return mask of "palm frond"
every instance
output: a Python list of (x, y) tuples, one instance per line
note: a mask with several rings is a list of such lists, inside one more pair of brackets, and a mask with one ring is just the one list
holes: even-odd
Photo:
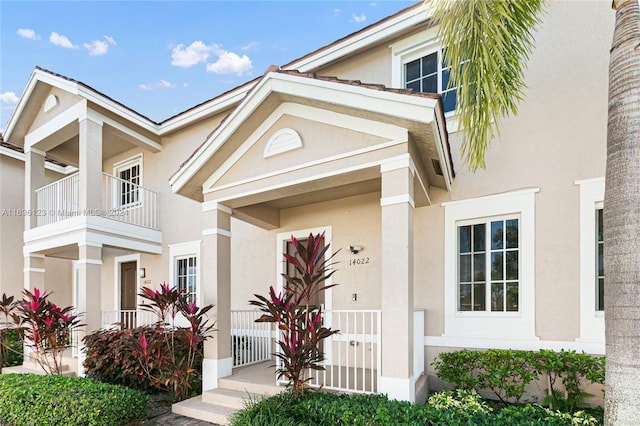
[(492, 139), (499, 136), (501, 119), (509, 114), (517, 115), (518, 104), (524, 97), (524, 70), (533, 46), (533, 31), (539, 22), (539, 16), (545, 0), (433, 0), (433, 16), (439, 24), (438, 36), (441, 40), (445, 66), (451, 68), (449, 87), (457, 87), (456, 92), (457, 97), (456, 112), (463, 137), (461, 152), (471, 171), (485, 167), (485, 152)]

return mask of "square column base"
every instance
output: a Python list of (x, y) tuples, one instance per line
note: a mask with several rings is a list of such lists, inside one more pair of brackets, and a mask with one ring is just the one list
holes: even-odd
[(203, 371), (202, 374), (203, 378), (202, 389), (203, 392), (209, 390), (218, 388), (218, 379), (221, 378), (230, 376), (232, 374), (233, 358), (229, 357), (230, 358), (218, 359), (210, 359), (204, 358), (202, 366)]
[(401, 379), (401, 378), (388, 377), (380, 376), (378, 384), (378, 393), (387, 395), (389, 399), (408, 401), (413, 403), (416, 399), (415, 390), (415, 382), (414, 378)]

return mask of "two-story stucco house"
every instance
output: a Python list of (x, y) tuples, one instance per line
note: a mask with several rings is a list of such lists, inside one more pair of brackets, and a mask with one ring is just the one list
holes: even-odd
[(551, 1), (539, 27), (526, 76), (528, 88), (518, 116), (504, 119), (500, 136), (487, 151), (487, 169), (471, 173), (460, 157), (460, 134), (454, 113), (455, 93), (446, 87), (447, 74), (430, 14), (420, 3), (285, 65), (270, 68), (262, 76), (158, 124), (81, 82), (39, 68), (35, 69), (3, 136), (15, 149), (2, 148), (2, 208), (20, 198), (20, 208), (39, 213), (2, 225), (2, 284), (24, 277), (24, 287), (54, 289), (57, 297), (85, 312), (88, 331), (122, 320), (129, 325), (148, 320), (137, 310), (137, 290), (166, 281), (192, 294), (199, 304), (214, 303), (218, 333), (205, 347), (204, 390), (215, 389), (241, 365), (270, 358), (269, 332), (255, 327), (248, 303), (254, 293), (266, 293), (269, 284), (281, 286), (282, 254), (290, 238), (323, 231), (333, 250), (340, 249), (333, 287), (323, 296), (329, 324), (342, 332), (325, 345), (327, 370), (316, 379), (327, 388), (359, 392), (383, 392), (397, 399), (421, 400), (433, 375), (430, 363), (439, 352), (465, 348), (572, 349), (604, 354), (602, 239), (607, 104), (608, 60), (614, 17), (607, 2)]

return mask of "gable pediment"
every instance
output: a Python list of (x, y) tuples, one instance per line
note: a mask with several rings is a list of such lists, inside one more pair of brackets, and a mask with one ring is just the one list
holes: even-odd
[[(205, 192), (236, 185), (240, 186), (245, 182), (255, 180), (269, 180), (279, 175), (283, 176), (292, 171), (306, 168), (311, 169), (323, 164), (329, 171), (336, 160), (354, 158), (360, 154), (391, 145), (406, 143), (408, 139), (407, 130), (391, 124), (382, 124), (374, 121), (309, 106), (291, 103), (283, 103), (269, 117), (207, 180), (203, 187)], [(283, 134), (292, 140), (283, 142), (290, 145), (288, 149), (276, 149), (274, 154), (272, 144)], [(294, 134), (300, 138), (296, 143)]]

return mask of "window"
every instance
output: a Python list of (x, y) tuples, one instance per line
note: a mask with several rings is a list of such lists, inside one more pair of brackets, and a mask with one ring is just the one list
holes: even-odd
[(604, 270), (604, 257), (603, 226), (603, 208), (596, 208), (596, 251), (597, 255), (596, 270), (596, 311), (604, 311), (604, 287), (605, 283)]
[(486, 345), (489, 338), (496, 345), (503, 345), (515, 338), (521, 341), (537, 341), (535, 325), (535, 200), (538, 187), (443, 203), (445, 217), (444, 240), (444, 338), (459, 339), (484, 339)]
[(176, 258), (176, 285), (187, 297), (189, 303), (197, 303), (197, 256), (187, 256)]
[(471, 225), (458, 226), (458, 311), (519, 312), (519, 221), (516, 217), (507, 219), (489, 220)]
[(171, 285), (175, 286), (186, 294), (190, 303), (200, 304), (200, 285), (199, 281), (200, 273), (200, 248), (201, 240), (193, 241), (169, 245), (170, 267)]
[(579, 188), (580, 193), (579, 216), (580, 220), (579, 235), (580, 267), (580, 336), (577, 341), (597, 345), (592, 349), (593, 353), (604, 353), (604, 287), (605, 283), (603, 249), (603, 204), (605, 188), (604, 178), (594, 178), (574, 182)]
[(442, 96), (444, 111), (446, 113), (454, 110), (456, 103), (456, 87), (448, 88), (450, 69), (445, 67), (442, 57), (442, 52), (439, 50), (424, 56), (413, 60), (404, 64), (404, 86), (417, 92), (440, 93)]
[(142, 155), (138, 155), (134, 157), (121, 162), (114, 165), (114, 173), (117, 178), (117, 203), (118, 207), (127, 207), (141, 202), (140, 193), (140, 187), (142, 184)]

